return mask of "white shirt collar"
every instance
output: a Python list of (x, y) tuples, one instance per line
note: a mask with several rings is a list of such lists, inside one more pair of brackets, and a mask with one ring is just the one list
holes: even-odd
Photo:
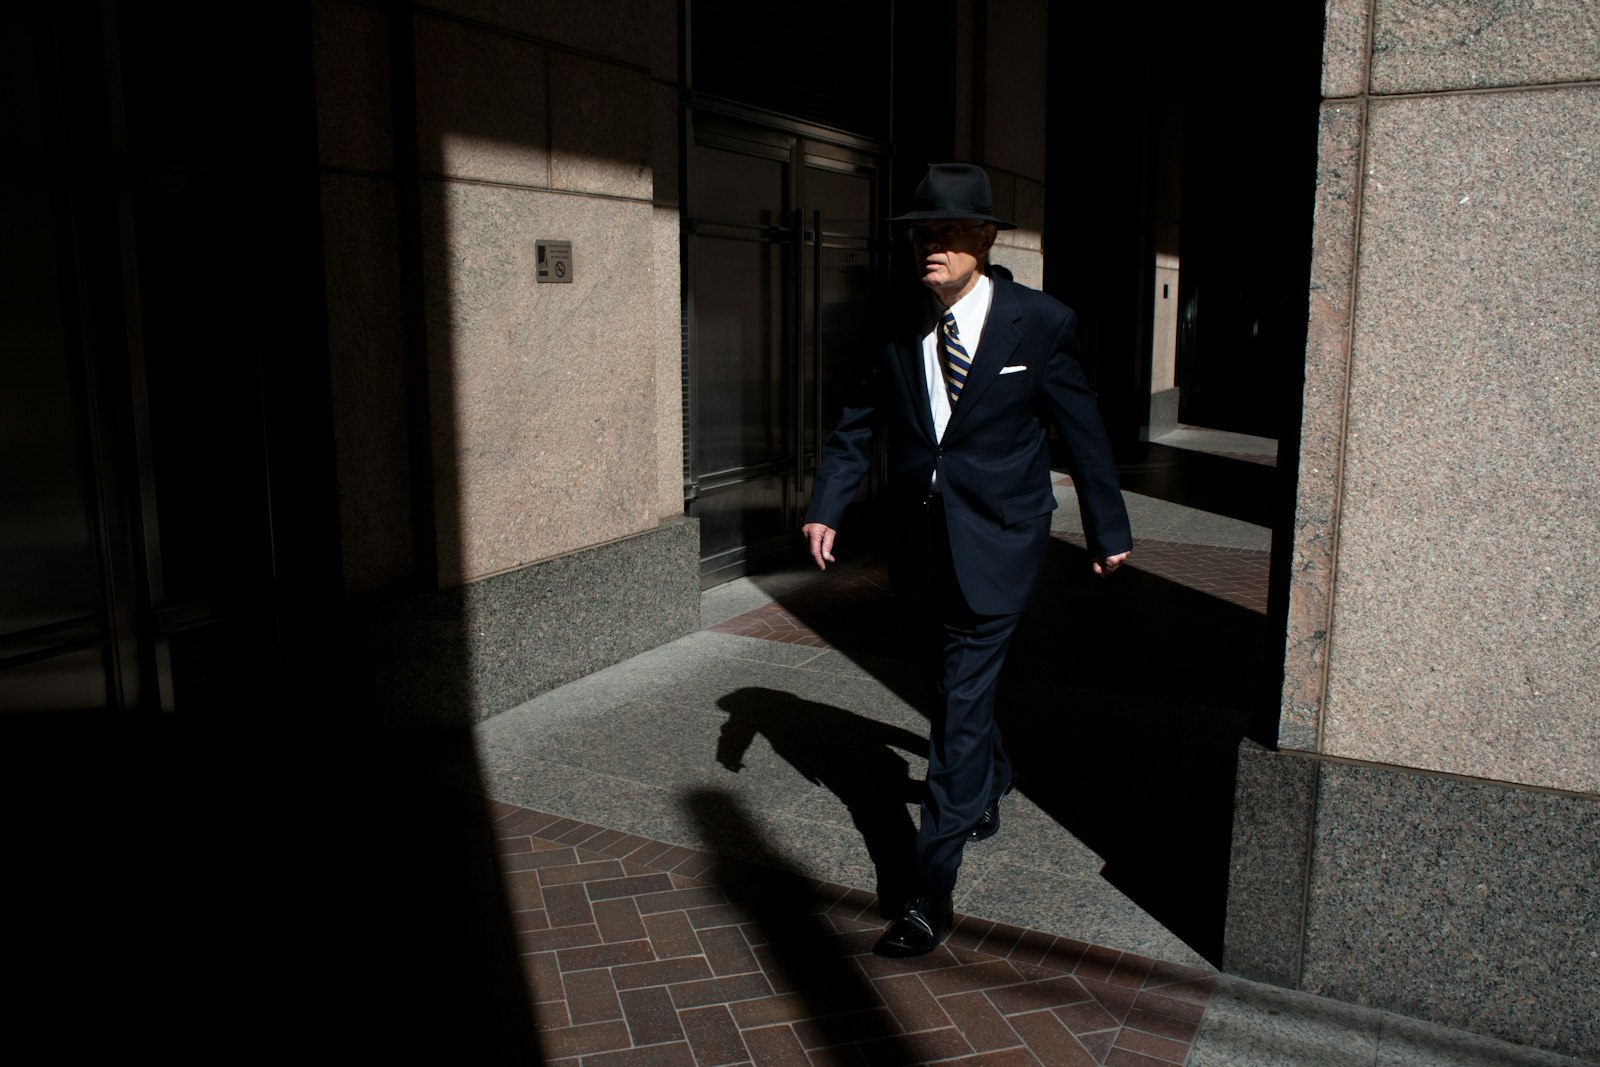
[(955, 313), (957, 329), (963, 345), (970, 354), (975, 354), (992, 300), (993, 283), (987, 275), (979, 274), (972, 289), (948, 309)]

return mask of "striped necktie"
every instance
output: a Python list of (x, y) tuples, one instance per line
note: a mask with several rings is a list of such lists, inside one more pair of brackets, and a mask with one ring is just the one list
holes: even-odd
[(956, 321), (952, 310), (946, 309), (943, 315), (940, 341), (947, 380), (950, 400), (953, 405), (959, 398), (970, 367), (970, 357), (960, 342)]

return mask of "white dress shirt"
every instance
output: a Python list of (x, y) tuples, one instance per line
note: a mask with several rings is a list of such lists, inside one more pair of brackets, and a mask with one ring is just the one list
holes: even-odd
[[(941, 440), (950, 419), (952, 410), (946, 374), (941, 356), (939, 340), (941, 327), (937, 319), (933, 330), (922, 338), (925, 373), (936, 439)], [(954, 312), (959, 341), (970, 358), (976, 355), (992, 300), (993, 288), (991, 280), (986, 275), (979, 275), (973, 289), (949, 309)], [(932, 491), (938, 491), (937, 474), (935, 469), (931, 487)]]

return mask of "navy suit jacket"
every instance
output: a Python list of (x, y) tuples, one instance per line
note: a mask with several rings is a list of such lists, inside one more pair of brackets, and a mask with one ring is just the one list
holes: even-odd
[(868, 372), (844, 408), (839, 425), (824, 446), (806, 519), (837, 528), (871, 461), (871, 436), (882, 429), (888, 434), (891, 583), (898, 595), (914, 604), (926, 600), (930, 569), (928, 497), (933, 471), (938, 472), (955, 571), (968, 605), (981, 615), (1011, 614), (1024, 610), (1036, 585), (1049, 541), (1050, 515), (1055, 506), (1046, 427), (1053, 422), (1064, 442), (1091, 555), (1100, 558), (1131, 550), (1131, 532), (1118, 484), (1110, 445), (1082, 368), (1074, 312), (1047, 295), (993, 275), (993, 300), (968, 377), (941, 441), (935, 439), (920, 341), (935, 322), (930, 311), (908, 315), (873, 355)]

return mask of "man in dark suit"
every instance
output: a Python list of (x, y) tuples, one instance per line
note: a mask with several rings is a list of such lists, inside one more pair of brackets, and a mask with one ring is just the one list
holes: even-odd
[(1055, 507), (1046, 427), (1053, 423), (1064, 441), (1095, 574), (1110, 573), (1128, 557), (1132, 538), (1107, 437), (1079, 361), (1074, 313), (1052, 298), (989, 272), (987, 260), (998, 230), (1013, 225), (994, 217), (989, 180), (980, 167), (963, 164), (934, 164), (916, 190), (913, 210), (890, 221), (906, 223), (927, 298), (894, 325), (824, 448), (803, 532), (819, 569), (831, 562), (835, 531), (869, 464), (873, 433), (888, 432), (891, 585), (910, 612), (932, 699), (928, 770), (909, 898), (876, 946), (880, 955), (907, 956), (932, 951), (950, 930), (953, 891), (964, 845), (998, 831), (1000, 798), (1011, 790), (1015, 778), (994, 723), (994, 695), (1009, 640), (1035, 588), (1049, 542), (1050, 514)]

